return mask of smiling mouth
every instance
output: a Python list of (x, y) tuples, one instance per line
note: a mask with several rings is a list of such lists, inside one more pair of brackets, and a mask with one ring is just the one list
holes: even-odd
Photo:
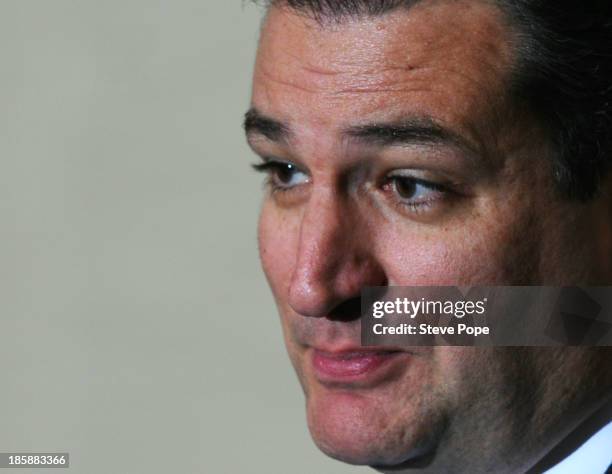
[(344, 385), (354, 383), (361, 385), (375, 384), (382, 381), (398, 369), (405, 365), (410, 354), (402, 351), (369, 349), (359, 348), (360, 349), (337, 351), (328, 351), (313, 349), (311, 359), (313, 370), (317, 379), (325, 385), (340, 384)]

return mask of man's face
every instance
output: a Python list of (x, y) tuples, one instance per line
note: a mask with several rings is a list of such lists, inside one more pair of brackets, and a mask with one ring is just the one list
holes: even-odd
[(258, 229), (261, 260), (281, 315), (287, 348), (306, 395), (309, 427), (318, 446), (330, 455), (349, 462), (376, 465), (397, 464), (439, 448), (460, 460), (467, 445), (481, 443), (482, 451), (511, 449), (524, 434), (522, 416), (542, 417), (541, 430), (556, 416), (555, 409), (520, 394), (538, 388), (553, 393), (577, 381), (576, 361), (585, 356), (577, 351), (502, 350), (449, 347), (416, 348), (404, 352), (360, 351), (359, 307), (354, 303), (364, 285), (486, 285), (596, 283), (609, 278), (607, 243), (610, 229), (596, 226), (603, 204), (577, 205), (557, 198), (552, 179), (549, 148), (543, 134), (506, 94), (510, 71), (516, 59), (510, 45), (515, 37), (500, 12), (485, 2), (423, 1), (408, 10), (397, 10), (385, 16), (323, 25), (282, 7), (271, 7), (263, 28), (254, 77), (251, 120), (246, 123), (250, 146), (265, 160), (270, 179)]

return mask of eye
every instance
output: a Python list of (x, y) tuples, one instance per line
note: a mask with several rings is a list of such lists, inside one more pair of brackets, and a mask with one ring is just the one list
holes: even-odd
[(279, 190), (283, 191), (288, 190), (300, 185), (308, 182), (309, 178), (307, 174), (302, 171), (295, 165), (291, 163), (282, 161), (270, 160), (261, 164), (253, 165), (253, 167), (256, 171), (266, 173), (268, 174), (268, 183), (272, 188), (274, 190)]
[(428, 207), (445, 198), (448, 193), (446, 189), (441, 185), (412, 176), (402, 175), (397, 174), (388, 176), (384, 188), (391, 193), (399, 205), (406, 206), (415, 211), (421, 210), (422, 207)]

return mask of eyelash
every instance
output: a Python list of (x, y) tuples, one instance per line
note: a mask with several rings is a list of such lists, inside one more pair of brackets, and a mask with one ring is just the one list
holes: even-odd
[[(413, 213), (417, 214), (426, 211), (434, 206), (435, 202), (445, 199), (450, 195), (451, 191), (444, 186), (437, 183), (412, 176), (391, 175), (386, 177), (383, 183), (382, 187), (384, 191), (394, 194), (393, 204), (403, 211), (407, 208)], [(407, 201), (401, 198), (400, 194), (397, 190), (396, 186), (400, 180), (405, 180), (411, 185), (416, 187), (420, 186), (436, 194), (436, 197), (426, 199), (419, 201)]]
[[(447, 187), (440, 184), (412, 176), (394, 175), (387, 175), (382, 183), (381, 187), (384, 192), (395, 195), (392, 200), (393, 204), (401, 212), (406, 212), (407, 208), (411, 213), (416, 214), (422, 213), (434, 206), (436, 201), (442, 200), (450, 196), (451, 192)], [(267, 174), (265, 185), (270, 188), (273, 194), (278, 193), (285, 193), (293, 191), (297, 186), (286, 186), (278, 185), (274, 180), (274, 173), (283, 172), (298, 172), (308, 175), (295, 165), (289, 162), (274, 160), (268, 160), (263, 163), (251, 165), (255, 171)], [(396, 187), (401, 180), (407, 181), (410, 185), (417, 187), (419, 186), (436, 193), (437, 197), (423, 200), (416, 202), (409, 202), (402, 199)]]
[(294, 164), (289, 162), (273, 160), (268, 160), (263, 163), (257, 164), (253, 164), (252, 168), (257, 172), (263, 173), (267, 174), (265, 185), (271, 189), (272, 193), (283, 192), (288, 192), (294, 189), (295, 186), (286, 186), (278, 185), (274, 180), (275, 178), (274, 173), (285, 172), (299, 172), (308, 175)]

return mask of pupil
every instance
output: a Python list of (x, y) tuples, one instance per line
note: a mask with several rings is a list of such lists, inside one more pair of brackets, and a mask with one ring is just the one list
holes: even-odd
[(414, 196), (416, 189), (416, 184), (414, 180), (403, 178), (397, 178), (395, 182), (395, 187), (397, 192), (400, 197), (407, 199), (411, 198)]
[(281, 167), (278, 171), (278, 178), (279, 178), (281, 182), (286, 183), (291, 181), (293, 170), (293, 166), (288, 164), (286, 165)]

